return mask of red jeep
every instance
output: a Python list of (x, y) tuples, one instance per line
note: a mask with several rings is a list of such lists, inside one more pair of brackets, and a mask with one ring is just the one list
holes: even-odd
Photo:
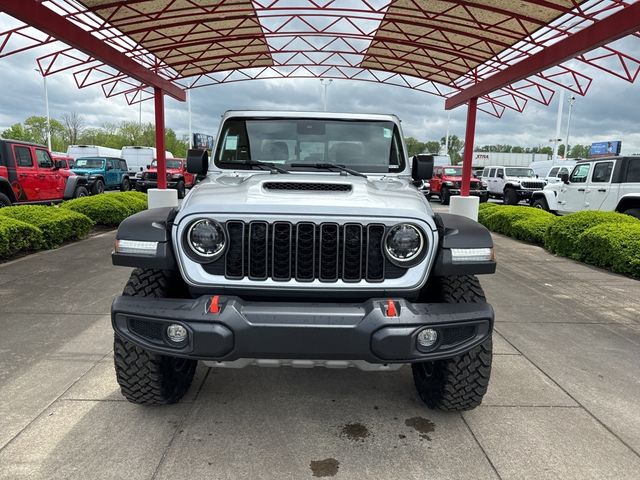
[(75, 163), (74, 158), (69, 156), (52, 153), (51, 156), (56, 166), (61, 169), (70, 170), (72, 169)]
[(88, 195), (86, 186), (87, 180), (64, 168), (60, 168), (59, 164), (55, 163), (46, 147), (21, 141), (0, 139), (0, 207), (28, 203), (53, 203), (72, 198)]
[[(186, 192), (186, 188), (190, 188), (194, 186), (197, 178), (192, 174), (188, 173), (186, 169), (186, 162), (182, 159), (174, 158), (166, 160), (166, 165), (167, 187), (176, 189), (178, 192), (178, 198), (184, 198)], [(150, 188), (157, 188), (157, 160), (153, 160), (152, 164), (148, 167), (147, 171), (143, 172), (141, 178), (136, 181), (136, 190), (145, 192)]]
[[(439, 166), (434, 168), (433, 176), (430, 182), (430, 191), (427, 197), (430, 200), (433, 195), (437, 195), (443, 205), (448, 205), (451, 195), (459, 195), (462, 181), (462, 166)], [(486, 202), (488, 199), (488, 191), (482, 185), (479, 179), (472, 177), (470, 184), (470, 195), (476, 196), (480, 196), (480, 202)]]

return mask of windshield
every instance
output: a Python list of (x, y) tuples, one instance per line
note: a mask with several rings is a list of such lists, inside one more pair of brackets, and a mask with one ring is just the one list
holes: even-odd
[(461, 176), (462, 174), (462, 168), (460, 167), (445, 167), (444, 170), (444, 175), (449, 176)]
[(243, 162), (255, 161), (273, 164), (288, 170), (307, 168), (291, 165), (302, 163), (309, 164), (309, 169), (313, 169), (313, 164), (326, 163), (341, 165), (360, 172), (384, 173), (401, 171), (404, 167), (404, 157), (398, 132), (393, 122), (381, 121), (346, 121), (327, 119), (230, 119), (224, 125), (216, 151), (215, 162), (219, 168), (239, 168)]
[[(173, 169), (180, 169), (182, 166), (182, 161), (178, 160), (166, 160), (166, 168)], [(153, 160), (151, 164), (151, 168), (157, 168), (157, 160)]]
[(74, 168), (99, 168), (97, 169), (104, 168), (105, 163), (103, 159), (95, 158), (80, 158), (75, 161)]
[(505, 169), (506, 171), (506, 175), (512, 177), (535, 177), (535, 174), (533, 170), (529, 168), (509, 168), (509, 167)]

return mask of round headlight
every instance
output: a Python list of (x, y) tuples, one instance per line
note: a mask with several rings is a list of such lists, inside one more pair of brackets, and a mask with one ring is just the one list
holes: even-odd
[(388, 257), (392, 262), (402, 264), (416, 260), (423, 250), (424, 244), (424, 237), (422, 233), (416, 226), (409, 224), (398, 224), (390, 229), (387, 234), (385, 242), (385, 251)]
[(196, 255), (209, 259), (213, 259), (219, 256), (223, 251), (226, 245), (226, 236), (223, 228), (217, 221), (206, 219), (201, 219), (193, 223), (188, 229), (186, 237), (188, 245)]

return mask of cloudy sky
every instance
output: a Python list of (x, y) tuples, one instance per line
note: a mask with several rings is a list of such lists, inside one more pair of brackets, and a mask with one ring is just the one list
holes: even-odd
[[(631, 84), (594, 69), (589, 69), (584, 72), (593, 77), (594, 81), (586, 97), (578, 97), (572, 113), (570, 144), (589, 144), (597, 141), (622, 140), (622, 154), (640, 153), (640, 81)], [(221, 113), (229, 109), (267, 109), (318, 110), (322, 109), (322, 89), (319, 80), (311, 79), (261, 80), (206, 87), (194, 90), (192, 94), (193, 131), (215, 134)], [(445, 135), (447, 118), (443, 98), (398, 87), (336, 79), (329, 88), (328, 109), (332, 111), (394, 113), (402, 119), (405, 134), (423, 140), (438, 139)], [(0, 59), (0, 131), (32, 115), (44, 115), (43, 81), (38, 72), (34, 72), (36, 55), (31, 51)], [(505, 144), (528, 146), (548, 145), (555, 134), (558, 94), (550, 107), (544, 107), (531, 100), (523, 114), (507, 110), (501, 120), (479, 112), (476, 135), (476, 145)], [(71, 75), (63, 73), (48, 77), (51, 118), (59, 118), (66, 112), (77, 112), (83, 117), (85, 126), (99, 126), (106, 122), (138, 119), (138, 106), (128, 106), (123, 96), (105, 99), (99, 86), (77, 89)], [(166, 125), (185, 136), (188, 130), (187, 105), (168, 99), (166, 105)], [(462, 106), (451, 113), (450, 133), (464, 137), (466, 109)], [(153, 121), (153, 104), (147, 101), (143, 106), (143, 122)], [(567, 109), (565, 105), (561, 138), (565, 136)]]

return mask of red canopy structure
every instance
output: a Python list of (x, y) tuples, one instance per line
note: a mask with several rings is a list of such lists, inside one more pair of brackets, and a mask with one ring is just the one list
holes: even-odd
[[(156, 107), (157, 151), (163, 157), (164, 129), (163, 94), (185, 100), (185, 90), (215, 84), (270, 78), (329, 78), (367, 81), (405, 87), (446, 98), (446, 109), (465, 104), (469, 105), (465, 149), (463, 196), (468, 193), (476, 109), (500, 117), (508, 108), (522, 113), (530, 100), (548, 106), (559, 87), (584, 96), (593, 82), (589, 72), (605, 72), (633, 83), (640, 72), (640, 2), (617, 0), (477, 0), (471, 1), (395, 0), (1, 0), (0, 9), (12, 17), (10, 28), (0, 34), (0, 58), (34, 48), (44, 51), (37, 61), (44, 76), (71, 69), (79, 89), (99, 84), (107, 97), (123, 95), (130, 104), (154, 98)], [(158, 158), (160, 182), (163, 178), (164, 158)], [(610, 43), (625, 36), (625, 48)]]

